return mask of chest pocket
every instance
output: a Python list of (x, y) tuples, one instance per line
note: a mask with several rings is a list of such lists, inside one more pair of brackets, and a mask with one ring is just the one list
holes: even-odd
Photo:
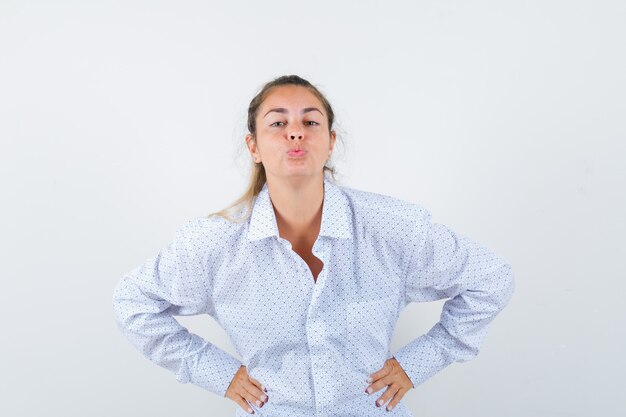
[(369, 373), (381, 367), (388, 358), (389, 347), (397, 318), (397, 306), (396, 299), (392, 297), (373, 300), (361, 301), (349, 303), (346, 310), (347, 334), (347, 339), (344, 352), (347, 361), (352, 364), (352, 367)]

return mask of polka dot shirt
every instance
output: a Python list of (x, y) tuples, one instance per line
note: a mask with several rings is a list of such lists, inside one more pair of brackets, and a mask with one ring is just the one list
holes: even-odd
[[(172, 242), (142, 264), (122, 276), (112, 295), (116, 322), (122, 332), (146, 358), (175, 374), (176, 381), (194, 384), (222, 397), (241, 364), (246, 365), (249, 375), (265, 385), (269, 401), (261, 407), (249, 402), (257, 416), (286, 417), (413, 416), (402, 400), (389, 411), (374, 404), (384, 389), (368, 396), (365, 392), (367, 376), (380, 369), (388, 358), (395, 357), (415, 387), (453, 362), (465, 362), (477, 355), (489, 324), (511, 299), (515, 284), (510, 264), (489, 249), (441, 224), (431, 222), (429, 213), (423, 206), (396, 198), (338, 185), (325, 177), (321, 229), (311, 251), (324, 265), (316, 280), (306, 262), (292, 248), (290, 241), (280, 238), (267, 183), (255, 199), (251, 216), (246, 222), (234, 223), (217, 216), (189, 220), (177, 230)], [(391, 354), (390, 343), (399, 314), (408, 303), (446, 299), (440, 319), (429, 331)], [(207, 314), (218, 322), (229, 336), (240, 358), (233, 356), (183, 327), (173, 316)], [(236, 416), (251, 415), (233, 402)]]

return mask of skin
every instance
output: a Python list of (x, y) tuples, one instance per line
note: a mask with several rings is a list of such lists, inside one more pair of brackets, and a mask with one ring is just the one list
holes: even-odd
[[(291, 242), (293, 250), (306, 261), (315, 280), (324, 265), (311, 252), (320, 230), (324, 192), (323, 187), (323, 167), (332, 154), (337, 134), (329, 129), (327, 116), (319, 99), (305, 87), (289, 85), (275, 88), (266, 98), (260, 107), (256, 120), (256, 138), (249, 134), (245, 136), (246, 145), (253, 160), (263, 163), (280, 236)], [(388, 402), (387, 409), (394, 407), (413, 386), (409, 378), (395, 358), (391, 357), (386, 361), (382, 368), (370, 375), (372, 379), (364, 391), (369, 395), (387, 387), (373, 404), (378, 407)], [(246, 366), (241, 365), (225, 394), (249, 413), (253, 413), (247, 402), (262, 406), (269, 400), (263, 385), (248, 374)], [(306, 155), (299, 158), (290, 156), (286, 153), (293, 148), (306, 149)], [(271, 110), (277, 108), (285, 109), (279, 112)]]
[[(323, 196), (323, 167), (332, 154), (336, 137), (335, 131), (329, 131), (327, 116), (321, 103), (314, 94), (304, 87), (291, 85), (276, 88), (266, 98), (260, 107), (256, 121), (256, 139), (249, 133), (245, 138), (248, 149), (253, 159), (263, 164), (266, 173), (267, 183), (275, 213), (280, 236), (290, 241), (295, 248), (305, 253), (308, 246), (312, 246), (320, 230)], [(305, 149), (307, 153), (304, 157), (292, 157), (286, 153), (293, 148)], [(270, 111), (276, 108), (285, 108), (284, 112)], [(302, 114), (305, 108), (317, 108)]]
[(366, 387), (365, 392), (370, 395), (379, 391), (384, 388), (388, 388), (382, 394), (376, 398), (375, 405), (379, 407), (388, 402), (386, 409), (389, 411), (398, 404), (403, 397), (411, 389), (415, 387), (397, 360), (393, 357), (386, 360), (382, 368), (370, 375), (371, 384)]
[(261, 408), (270, 398), (264, 393), (268, 391), (260, 382), (249, 375), (246, 366), (242, 365), (238, 369), (226, 391), (225, 396), (235, 402), (244, 410), (251, 414), (254, 412), (248, 403), (255, 404)]

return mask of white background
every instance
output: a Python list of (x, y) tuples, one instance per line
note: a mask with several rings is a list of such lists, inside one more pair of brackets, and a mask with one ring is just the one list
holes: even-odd
[[(512, 301), (491, 325), (480, 354), (470, 362), (451, 365), (403, 397), (415, 416), (549, 417), (617, 415), (624, 411), (622, 390), (625, 365), (624, 260), (626, 160), (626, 3), (622, 1), (325, 1), (305, 2), (283, 1), (0, 1), (0, 136), (2, 320), (0, 414), (4, 416), (231, 416), (238, 405), (190, 384), (178, 384), (173, 375), (142, 357), (116, 329), (111, 301), (113, 287), (123, 275), (165, 246), (182, 223), (225, 207), (243, 192), (250, 161), (244, 146), (247, 106), (262, 84), (284, 74), (299, 74), (320, 88), (334, 107), (341, 141), (333, 156), (343, 185), (403, 198), (426, 206), (436, 220), (488, 246), (511, 262), (517, 282)], [(442, 302), (411, 305), (401, 313), (391, 352), (428, 330), (439, 318)], [(236, 356), (224, 331), (209, 316), (178, 318), (190, 329)]]

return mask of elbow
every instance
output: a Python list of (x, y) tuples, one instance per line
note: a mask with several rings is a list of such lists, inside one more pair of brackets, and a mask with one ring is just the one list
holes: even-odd
[(509, 263), (505, 263), (504, 265), (500, 267), (498, 276), (499, 278), (498, 282), (500, 290), (500, 299), (501, 307), (504, 308), (510, 301), (515, 291), (515, 276), (512, 267)]
[(124, 315), (124, 310), (122, 306), (124, 301), (123, 290), (123, 278), (115, 286), (112, 293), (112, 304), (115, 323), (117, 324), (119, 328), (123, 327), (123, 324), (125, 320)]
[(116, 285), (113, 290), (112, 297), (112, 303), (114, 320), (118, 327), (122, 332), (126, 331), (130, 325), (130, 322), (133, 315), (132, 302), (127, 284), (129, 284), (124, 276)]
[(496, 314), (506, 307), (510, 301), (515, 290), (515, 277), (511, 265), (505, 262), (502, 262), (488, 273), (484, 282), (484, 286), (479, 290), (470, 290), (468, 291), (482, 293), (483, 300), (490, 306), (490, 310), (492, 314)]

